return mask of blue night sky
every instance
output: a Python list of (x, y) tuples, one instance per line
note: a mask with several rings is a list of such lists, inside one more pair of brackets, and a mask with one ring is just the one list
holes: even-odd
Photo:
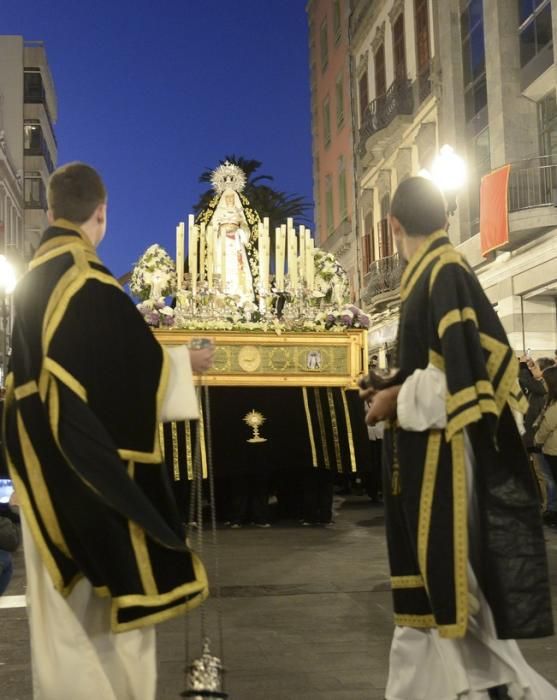
[(276, 189), (312, 198), (310, 106), (306, 0), (97, 0), (89, 4), (67, 0), (3, 0), (0, 32), (44, 41), (58, 96), (58, 165), (73, 160), (85, 161), (100, 170), (109, 190), (109, 226), (99, 254), (117, 277), (128, 271), (149, 244), (160, 242), (174, 258), (176, 222), (186, 219), (204, 186), (196, 180), (205, 167), (213, 168), (229, 153), (263, 161), (260, 173), (272, 175)]

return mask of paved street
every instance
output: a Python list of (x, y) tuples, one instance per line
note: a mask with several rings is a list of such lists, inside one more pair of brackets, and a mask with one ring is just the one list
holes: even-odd
[[(277, 526), (267, 530), (254, 528), (219, 531), (224, 628), (224, 656), (230, 700), (378, 700), (383, 698), (392, 625), (382, 508), (371, 504), (365, 498), (349, 497), (342, 502), (339, 498), (335, 528), (330, 529)], [(0, 609), (0, 695), (3, 700), (31, 700), (28, 639), (24, 607)], [(176, 699), (184, 688), (183, 676), (185, 636), (183, 619), (159, 626), (159, 700)], [(530, 664), (557, 685), (557, 637), (521, 643)], [(546, 531), (552, 575), (554, 606), (557, 611), (557, 531)], [(8, 597), (24, 593), (22, 555), (17, 555), (17, 572), (7, 592)], [(199, 613), (189, 620), (190, 637), (199, 636)], [(208, 626), (213, 626), (215, 608), (213, 603), (206, 611)], [(19, 602), (6, 597), (5, 602)]]

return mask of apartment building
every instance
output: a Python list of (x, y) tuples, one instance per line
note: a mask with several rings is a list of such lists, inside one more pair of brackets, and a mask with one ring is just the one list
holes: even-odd
[(309, 0), (306, 9), (309, 25), (309, 55), (311, 74), (311, 96), (313, 151), (313, 179), (315, 208), (316, 238), (320, 247), (334, 254), (347, 272), (353, 289), (358, 289), (361, 283), (357, 261), (357, 251), (353, 213), (354, 191), (352, 120), (350, 89), (350, 62), (348, 37), (349, 25), (349, 3), (345, 0)]
[(10, 165), (11, 177), (0, 182), (0, 193), (4, 190), (5, 198), (4, 205), (0, 194), (0, 219), (6, 231), (3, 246), (17, 252), (23, 261), (30, 258), (46, 225), (46, 186), (49, 174), (53, 171), (57, 161), (57, 147), (54, 130), (57, 114), (56, 95), (43, 43), (26, 41), (20, 36), (0, 36), (0, 147)]
[[(350, 5), (349, 42), (352, 64), (355, 171), (356, 232), (364, 281), (359, 295), (374, 318), (369, 344), (373, 352), (386, 352), (396, 336), (400, 266), (386, 219), (391, 196), (400, 180), (430, 166), (441, 145), (449, 143), (467, 162), (468, 183), (458, 194), (456, 211), (450, 219), (449, 236), (473, 265), (517, 352), (530, 348), (536, 355), (553, 354), (557, 341), (557, 160), (557, 88), (553, 38), (557, 27), (557, 0), (353, 0)], [(493, 251), (482, 250), (480, 231), (480, 188), (483, 177), (509, 165), (507, 205), (509, 235)]]

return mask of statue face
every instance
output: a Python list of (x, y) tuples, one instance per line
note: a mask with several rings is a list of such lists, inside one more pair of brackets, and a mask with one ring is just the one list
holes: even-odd
[(234, 195), (232, 194), (229, 194), (225, 195), (225, 205), (231, 207), (235, 206), (234, 205)]

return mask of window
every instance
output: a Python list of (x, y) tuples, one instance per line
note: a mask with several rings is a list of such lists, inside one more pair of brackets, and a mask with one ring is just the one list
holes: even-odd
[(468, 150), (470, 165), (470, 170), (468, 186), (470, 217), (470, 223), (475, 230), (479, 224), (480, 210), (480, 189), (482, 177), (491, 171), (490, 144), (489, 128), (485, 128), (478, 134), (474, 138), (469, 145)]
[(321, 61), (321, 67), (324, 72), (328, 64), (328, 41), (327, 22), (325, 19), (321, 25), (320, 32), (320, 39)]
[(331, 140), (331, 134), (330, 111), (329, 99), (330, 98), (326, 97), (323, 103), (323, 127), (324, 141), (325, 147), (329, 147)]
[(344, 156), (341, 156), (338, 160), (338, 181), (339, 203), (339, 210), (340, 220), (343, 221), (347, 218), (347, 198), (346, 175)]
[(518, 0), (519, 10), (519, 23), (520, 55), (521, 67), (523, 67), (528, 63), (544, 48), (552, 43), (552, 26), (551, 5), (550, 0)]
[(368, 75), (367, 69), (359, 79), (358, 84), (359, 101), (360, 117), (360, 125), (364, 119), (364, 115), (369, 103)]
[(367, 274), (369, 268), (375, 257), (373, 230), (373, 213), (369, 212), (364, 219), (363, 253), (363, 258), (364, 266), (363, 275)]
[(42, 155), (42, 131), (40, 123), (32, 123), (26, 122), (24, 126), (24, 150), (26, 155)]
[(325, 192), (326, 214), (326, 219), (327, 229), (328, 233), (332, 233), (334, 229), (334, 219), (333, 202), (332, 179), (329, 174), (325, 179)]
[(25, 69), (24, 76), (24, 103), (42, 103), (44, 100), (44, 92), (42, 78), (39, 69)]
[(555, 90), (544, 97), (538, 104), (539, 125), (540, 139), (540, 151), (542, 155), (548, 156), (557, 155), (557, 102)]
[(386, 194), (381, 200), (381, 219), (379, 223), (379, 251), (378, 249), (379, 258), (383, 258), (390, 257), (393, 253), (393, 247), (392, 236), (388, 219), (388, 215), (390, 208), (390, 195)]
[(386, 78), (385, 57), (384, 44), (381, 44), (374, 55), (375, 77), (375, 94), (376, 98), (382, 96), (386, 93)]
[(47, 209), (45, 189), (43, 181), (39, 174), (33, 175), (31, 174), (25, 177), (24, 186), (25, 207), (33, 209)]
[(334, 0), (333, 5), (333, 26), (335, 45), (339, 42), (341, 38), (342, 29), (341, 24), (341, 15), (340, 0)]
[(461, 16), (461, 27), (462, 55), (465, 101), (465, 116), (467, 121), (471, 120), (483, 109), (487, 106), (487, 94), (485, 64), (485, 52), (483, 22), (483, 0), (470, 0)]
[(395, 80), (405, 80), (407, 76), (406, 64), (405, 47), (404, 22), (404, 15), (402, 12), (396, 20), (393, 27), (393, 55)]
[(415, 0), (415, 22), (416, 44), (417, 70), (418, 76), (429, 70), (430, 56), (429, 22), (428, 7), (428, 0)]
[(344, 122), (344, 87), (343, 76), (341, 72), (337, 77), (335, 89), (336, 93), (336, 122), (339, 129), (343, 126)]
[(24, 155), (36, 155), (44, 157), (49, 174), (53, 172), (54, 166), (47, 144), (44, 138), (42, 128), (38, 120), (25, 120), (24, 127)]

